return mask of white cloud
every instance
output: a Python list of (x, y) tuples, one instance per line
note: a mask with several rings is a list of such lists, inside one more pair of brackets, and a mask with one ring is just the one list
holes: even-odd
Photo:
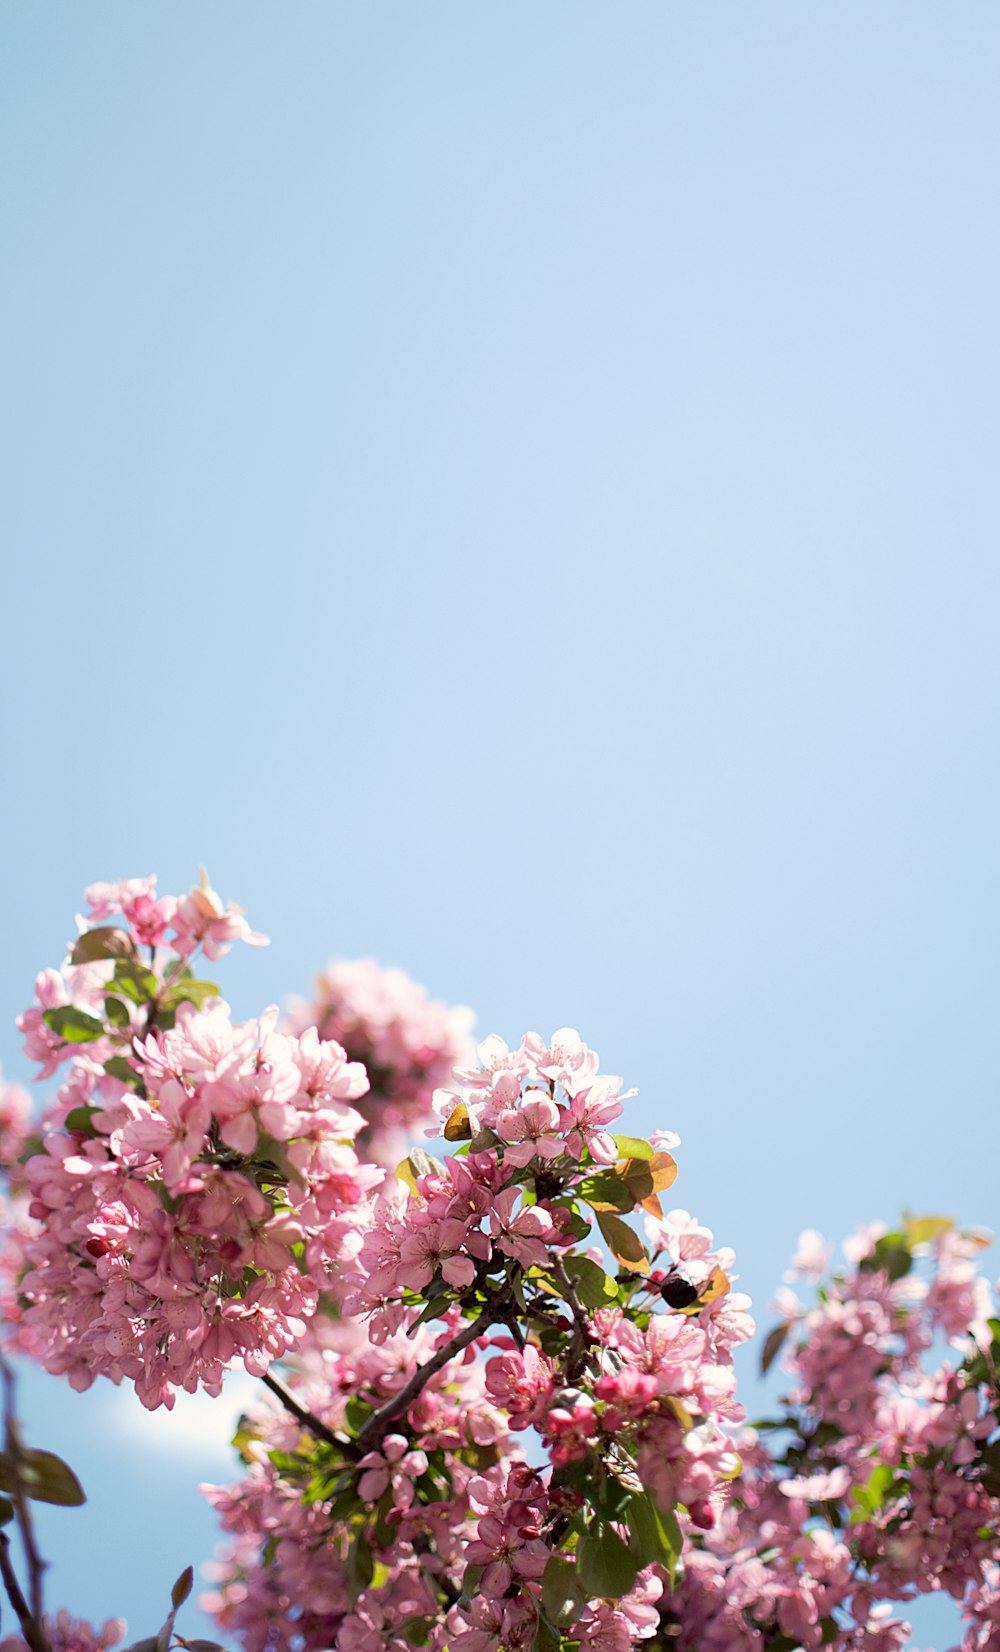
[(176, 1455), (197, 1456), (206, 1473), (219, 1472), (229, 1478), (236, 1472), (237, 1462), (230, 1443), (241, 1413), (264, 1393), (261, 1383), (240, 1370), (228, 1374), (221, 1396), (215, 1400), (202, 1392), (192, 1395), (180, 1392), (171, 1411), (161, 1408), (152, 1412), (143, 1407), (130, 1387), (125, 1386), (103, 1397), (101, 1426), (116, 1434), (139, 1451)]

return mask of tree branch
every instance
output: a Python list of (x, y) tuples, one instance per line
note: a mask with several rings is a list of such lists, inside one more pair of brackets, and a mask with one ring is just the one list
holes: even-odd
[(48, 1641), (41, 1626), (34, 1617), (22, 1592), (12, 1564), (10, 1553), (10, 1542), (6, 1532), (0, 1531), (0, 1574), (9, 1599), (18, 1619), (24, 1638), (32, 1652), (51, 1652)]
[(404, 1386), (383, 1406), (365, 1422), (357, 1437), (357, 1449), (363, 1453), (377, 1448), (393, 1420), (404, 1412), (412, 1401), (419, 1395), (430, 1378), (451, 1359), (480, 1337), (493, 1325), (504, 1321), (506, 1302), (498, 1302), (485, 1307), (478, 1317), (416, 1369)]
[[(46, 1652), (50, 1652), (42, 1625), (44, 1612), (42, 1580), (46, 1565), (36, 1546), (29, 1504), (24, 1492), (20, 1471), (23, 1449), (15, 1408), (15, 1379), (13, 1370), (7, 1360), (0, 1354), (0, 1373), (3, 1379), (5, 1406), (5, 1447), (13, 1466), (10, 1496), (14, 1509), (27, 1563), (31, 1601), (30, 1613), (37, 1637), (37, 1644)], [(10, 1595), (10, 1587), (4, 1572), (4, 1581)]]
[(556, 1280), (569, 1307), (574, 1321), (574, 1339), (575, 1349), (571, 1352), (567, 1364), (567, 1376), (571, 1381), (576, 1379), (582, 1369), (590, 1339), (589, 1321), (561, 1258), (555, 1257), (551, 1263), (551, 1273)]
[(335, 1448), (340, 1452), (350, 1455), (352, 1443), (339, 1438), (322, 1420), (300, 1403), (289, 1388), (278, 1378), (269, 1371), (263, 1374), (261, 1379), (267, 1388), (279, 1399), (282, 1404), (301, 1424), (318, 1438)]

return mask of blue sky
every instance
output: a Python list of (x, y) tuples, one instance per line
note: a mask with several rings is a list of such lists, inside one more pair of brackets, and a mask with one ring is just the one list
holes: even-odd
[[(27, 1076), (12, 1023), (38, 967), (59, 958), (86, 882), (157, 870), (167, 890), (189, 884), (200, 861), (274, 943), (223, 966), (240, 1014), (303, 989), (329, 956), (376, 955), (477, 1011), (482, 1032), (575, 1025), (639, 1094), (631, 1122), (683, 1135), (677, 1198), (734, 1245), (761, 1312), (803, 1225), (835, 1233), (904, 1205), (995, 1223), (1000, 785), (997, 536), (1000, 15), (994, 5), (591, 4), (265, 5), (256, 0), (88, 7), (52, 0), (0, 18), (0, 236), (4, 731), (2, 1057), (7, 1076)], [(227, 1471), (194, 1422), (148, 1435), (111, 1389), (80, 1399), (36, 1381), (30, 1414), (94, 1492), (94, 1517), (51, 1514), (52, 1596), (94, 1615), (121, 1609), (146, 1634), (177, 1571), (210, 1547), (212, 1527), (192, 1488)]]

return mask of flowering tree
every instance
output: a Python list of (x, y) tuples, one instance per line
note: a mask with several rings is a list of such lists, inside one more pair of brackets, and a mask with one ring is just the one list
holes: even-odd
[[(749, 1427), (737, 1397), (732, 1352), (754, 1332), (747, 1299), (733, 1289), (733, 1254), (685, 1211), (662, 1204), (677, 1174), (674, 1134), (620, 1134), (625, 1092), (573, 1030), (469, 1048), (469, 1015), (431, 1002), (405, 977), (367, 963), (331, 967), (311, 1003), (239, 1024), (202, 970), (236, 941), (263, 941), (204, 881), (183, 898), (159, 897), (152, 878), (93, 887), (67, 962), (37, 977), (35, 1003), (18, 1020), (29, 1056), (63, 1082), (35, 1128), (22, 1091), (3, 1089), (0, 1154), (10, 1185), (1, 1278), (5, 1344), (85, 1389), (98, 1375), (131, 1382), (147, 1407), (172, 1406), (178, 1387), (217, 1394), (235, 1362), (262, 1381), (262, 1396), (235, 1436), (242, 1476), (231, 1488), (205, 1488), (226, 1533), (206, 1605), (249, 1652), (405, 1652), (627, 1652), (638, 1645), (687, 1652), (893, 1651), (910, 1632), (893, 1605), (941, 1589), (963, 1604), (966, 1652), (1000, 1650), (999, 1321), (975, 1260), (981, 1240), (936, 1217), (856, 1236), (835, 1272), (818, 1235), (804, 1236), (794, 1273), (823, 1286), (808, 1310), (786, 1291), (762, 1360), (782, 1359), (790, 1384), (777, 1416)], [(0, 1529), (0, 1575), (21, 1630), (0, 1652), (101, 1652), (125, 1632), (45, 1614), (30, 1508), (32, 1500), (82, 1501), (75, 1475), (54, 1456), (25, 1446), (9, 1402), (0, 1517), (20, 1526), (27, 1584), (18, 1581), (6, 1532)], [(174, 1584), (167, 1620), (143, 1652), (188, 1645), (173, 1621), (193, 1583), (190, 1571)], [(438, 1153), (405, 1145), (422, 1129), (440, 1138)]]

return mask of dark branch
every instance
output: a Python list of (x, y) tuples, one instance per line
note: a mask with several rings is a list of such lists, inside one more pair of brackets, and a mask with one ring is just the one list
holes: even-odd
[(9, 1599), (18, 1619), (24, 1638), (32, 1652), (51, 1652), (48, 1641), (41, 1626), (37, 1623), (22, 1592), (11, 1561), (9, 1539), (6, 1532), (0, 1532), (0, 1574)]
[(311, 1433), (340, 1452), (350, 1455), (350, 1443), (340, 1438), (319, 1418), (300, 1403), (284, 1383), (269, 1371), (262, 1375), (261, 1379), (265, 1385), (280, 1401), (285, 1408)]
[(419, 1395), (430, 1378), (456, 1355), (485, 1333), (492, 1326), (505, 1320), (506, 1302), (499, 1302), (485, 1307), (480, 1315), (416, 1369), (403, 1388), (365, 1422), (357, 1437), (357, 1447), (361, 1453), (378, 1448), (392, 1420), (402, 1414)]
[(3, 1379), (5, 1406), (5, 1446), (14, 1466), (10, 1496), (13, 1504), (27, 1564), (31, 1602), (31, 1615), (39, 1643), (48, 1652), (48, 1643), (42, 1626), (44, 1609), (42, 1580), (46, 1565), (36, 1546), (28, 1498), (25, 1495), (20, 1473), (23, 1448), (15, 1407), (15, 1379), (13, 1370), (7, 1360), (0, 1354), (0, 1373)]

